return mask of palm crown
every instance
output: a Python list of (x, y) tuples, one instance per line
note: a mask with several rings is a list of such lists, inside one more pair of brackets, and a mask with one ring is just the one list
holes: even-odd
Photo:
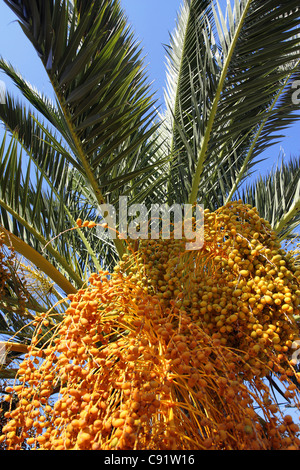
[[(7, 93), (5, 105), (0, 106), (0, 117), (7, 131), (0, 147), (0, 221), (6, 244), (11, 245), (27, 260), (22, 266), (24, 277), (32, 270), (40, 287), (42, 281), (49, 286), (41, 297), (32, 286), (25, 310), (16, 308), (20, 278), (12, 278), (1, 300), (1, 333), (12, 335), (28, 322), (31, 312), (43, 311), (57, 300), (81, 287), (87, 279), (88, 273), (113, 266), (127, 249), (123, 240), (103, 240), (96, 231), (76, 227), (76, 218), (99, 221), (99, 204), (116, 204), (120, 195), (127, 195), (131, 202), (180, 204), (199, 202), (212, 211), (235, 198), (256, 206), (261, 216), (269, 221), (282, 240), (292, 236), (299, 222), (300, 204), (299, 159), (282, 163), (266, 177), (247, 182), (261, 153), (281, 138), (283, 130), (299, 118), (292, 100), (292, 83), (299, 78), (300, 43), (300, 13), (297, 0), (235, 0), (224, 17), (217, 2), (206, 0), (184, 0), (167, 51), (168, 65), (164, 112), (156, 110), (140, 50), (117, 0), (70, 1), (38, 0), (4, 0), (18, 18), (20, 26), (39, 56), (51, 82), (55, 96), (54, 102), (32, 87), (5, 58), (0, 58), (0, 68), (23, 93), (24, 102)], [(16, 335), (18, 340), (26, 341), (31, 330), (26, 328)]]

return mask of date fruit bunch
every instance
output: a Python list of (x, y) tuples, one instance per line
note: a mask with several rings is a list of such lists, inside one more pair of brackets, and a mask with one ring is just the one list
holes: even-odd
[(186, 251), (186, 239), (141, 240), (137, 247), (135, 241), (130, 242), (128, 251), (112, 273), (104, 271), (91, 275), (87, 287), (69, 296), (69, 306), (61, 323), (56, 326), (50, 341), (38, 348), (42, 332), (42, 324), (52, 315), (51, 311), (36, 320), (36, 329), (29, 350), (19, 368), (15, 384), (7, 389), (7, 400), (17, 399), (17, 407), (6, 412), (7, 423), (3, 429), (0, 441), (9, 450), (19, 449), (25, 445), (30, 449), (57, 450), (204, 450), (241, 450), (300, 449), (299, 428), (291, 415), (283, 415), (266, 377), (276, 380), (285, 396), (293, 406), (299, 407), (298, 376), (290, 359), (293, 343), (297, 337), (297, 327), (294, 317), (298, 313), (299, 293), (299, 274), (291, 256), (283, 251), (269, 224), (260, 218), (256, 210), (239, 202), (227, 204), (215, 212), (204, 211), (204, 244), (196, 251)]

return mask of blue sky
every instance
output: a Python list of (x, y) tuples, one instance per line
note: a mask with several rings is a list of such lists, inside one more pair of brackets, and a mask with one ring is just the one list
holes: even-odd
[(137, 38), (142, 42), (143, 48), (143, 52), (145, 53), (149, 71), (149, 77), (153, 83), (154, 90), (157, 90), (160, 97), (162, 96), (162, 91), (165, 84), (165, 52), (164, 45), (169, 44), (169, 34), (174, 30), (176, 17), (181, 4), (181, 0), (121, 0), (121, 4), (127, 15), (128, 19), (136, 33)]
[[(121, 4), (126, 13), (138, 40), (141, 42), (148, 66), (148, 75), (153, 84), (153, 88), (157, 93), (158, 100), (162, 104), (163, 90), (165, 82), (165, 54), (164, 45), (169, 43), (169, 33), (174, 30), (176, 15), (181, 4), (181, 0), (121, 0)], [(31, 84), (40, 90), (52, 96), (51, 90), (47, 76), (35, 52), (27, 39), (22, 32), (16, 21), (16, 17), (11, 12), (4, 2), (0, 0), (0, 55), (13, 64)], [(286, 131), (286, 136), (282, 142), (270, 148), (263, 155), (269, 162), (260, 164), (258, 168), (264, 173), (275, 163), (282, 148), (287, 157), (300, 155), (300, 121)], [(0, 72), (0, 80), (5, 80), (8, 88), (11, 89), (11, 85)], [(222, 6), (226, 5), (226, 0), (220, 0)]]

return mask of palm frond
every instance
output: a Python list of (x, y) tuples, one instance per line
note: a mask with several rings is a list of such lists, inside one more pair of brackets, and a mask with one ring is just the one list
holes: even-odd
[(281, 158), (275, 167), (265, 176), (258, 177), (252, 184), (248, 184), (239, 192), (239, 196), (244, 202), (256, 207), (263, 218), (269, 221), (272, 227), (277, 233), (281, 241), (290, 239), (296, 236), (296, 231), (299, 227), (300, 221), (300, 157), (292, 158), (286, 162)]
[(228, 2), (226, 17), (217, 3), (217, 10), (213, 2), (185, 1), (179, 18), (177, 28), (172, 38), (169, 52), (169, 72), (165, 118), (163, 130), (166, 142), (177, 155), (177, 169), (171, 169), (173, 193), (173, 198), (179, 197), (190, 202), (197, 200), (214, 209), (231, 198), (252, 170), (259, 153), (282, 137), (281, 132), (298, 118), (292, 103), (289, 99), (291, 84), (299, 72), (299, 11), (297, 2), (247, 0), (235, 1), (233, 8)]
[[(39, 55), (51, 81), (56, 98), (56, 104), (48, 108), (48, 102), (30, 86), (7, 64), (2, 61), (1, 67), (14, 81), (31, 105), (47, 119), (59, 137), (52, 141), (50, 145), (84, 176), (86, 185), (90, 187), (96, 198), (98, 204), (106, 204), (117, 190), (121, 194), (128, 184), (128, 175), (133, 179), (142, 169), (136, 165), (142, 148), (146, 151), (155, 128), (152, 122), (155, 112), (153, 99), (150, 94), (140, 50), (127, 26), (125, 17), (117, 1), (96, 0), (89, 3), (48, 0), (44, 2), (13, 1), (7, 0), (7, 4), (17, 15), (22, 28)], [(150, 174), (155, 168), (144, 160), (144, 171)], [(121, 243), (116, 241), (118, 252), (123, 253)], [(41, 130), (45, 133), (45, 125)]]
[(27, 263), (30, 262), (37, 268), (47, 275), (51, 279), (60, 287), (61, 290), (67, 294), (76, 292), (76, 290), (67, 280), (61, 273), (54, 268), (53, 264), (50, 263), (42, 256), (27, 244), (4, 228), (0, 226), (0, 234), (4, 236), (4, 240), (7, 246), (11, 246), (15, 251), (27, 259)]

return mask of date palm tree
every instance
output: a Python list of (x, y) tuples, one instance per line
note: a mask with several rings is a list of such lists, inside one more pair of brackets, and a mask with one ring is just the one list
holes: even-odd
[[(13, 246), (17, 254), (14, 265), (6, 263), (12, 273), (0, 300), (0, 333), (14, 338), (16, 353), (24, 351), (32, 332), (31, 317), (83, 286), (90, 272), (104, 268), (111, 269), (126, 251), (124, 240), (106, 238), (95, 230), (77, 226), (76, 219), (99, 221), (99, 205), (116, 204), (120, 196), (128, 196), (131, 203), (201, 203), (212, 211), (231, 200), (240, 199), (257, 207), (261, 216), (268, 220), (283, 242), (292, 237), (300, 221), (300, 159), (284, 161), (264, 178), (252, 176), (263, 151), (280, 140), (284, 130), (298, 119), (299, 111), (292, 100), (292, 83), (300, 78), (300, 12), (298, 0), (234, 0), (223, 13), (217, 0), (184, 0), (178, 14), (176, 27), (167, 50), (167, 80), (163, 110), (157, 109), (145, 69), (143, 57), (118, 0), (4, 0), (18, 18), (19, 25), (38, 55), (47, 73), (55, 96), (53, 101), (37, 90), (4, 58), (0, 58), (0, 68), (22, 93), (22, 100), (7, 92), (5, 104), (0, 106), (0, 118), (6, 131), (0, 146), (0, 228), (7, 246)], [(10, 377), (14, 372), (5, 367), (1, 369), (2, 377)], [(18, 302), (21, 287), (26, 295), (21, 308)], [(57, 307), (58, 317), (64, 309), (63, 301)], [(21, 271), (23, 276), (12, 275)]]

